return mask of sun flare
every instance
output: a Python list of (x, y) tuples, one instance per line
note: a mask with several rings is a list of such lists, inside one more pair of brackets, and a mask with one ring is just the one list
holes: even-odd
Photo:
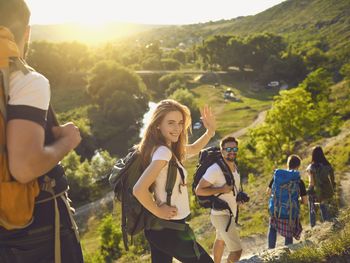
[(231, 19), (238, 16), (251, 15), (255, 14), (283, 1), (284, 0), (247, 0), (243, 1), (223, 0), (216, 0), (214, 5), (211, 1), (190, 0), (192, 1), (182, 0), (151, 0), (147, 1), (141, 0), (129, 0), (125, 1), (111, 0), (101, 0), (97, 1), (89, 0), (52, 0), (48, 1), (40, 0), (26, 0), (32, 12), (32, 24), (39, 24), (78, 23), (93, 25), (99, 25), (104, 23), (113, 21), (138, 23), (147, 24), (186, 24), (212, 21), (224, 19)]

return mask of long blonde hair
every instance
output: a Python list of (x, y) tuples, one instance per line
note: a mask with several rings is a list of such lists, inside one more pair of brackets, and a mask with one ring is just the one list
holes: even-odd
[(177, 142), (171, 144), (171, 149), (173, 153), (180, 162), (184, 161), (185, 155), (185, 147), (188, 142), (188, 132), (191, 126), (191, 121), (190, 110), (184, 105), (174, 100), (167, 99), (159, 102), (151, 118), (150, 122), (145, 130), (144, 136), (138, 146), (137, 146), (142, 158), (143, 162), (143, 167), (146, 168), (149, 164), (151, 160), (151, 155), (155, 147), (162, 145), (166, 145), (165, 139), (161, 133), (160, 129), (157, 128), (161, 123), (167, 113), (175, 111), (179, 111), (183, 117), (184, 127), (181, 133)]

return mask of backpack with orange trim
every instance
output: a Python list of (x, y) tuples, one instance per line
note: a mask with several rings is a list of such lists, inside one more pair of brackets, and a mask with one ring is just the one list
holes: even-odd
[(19, 52), (14, 40), (12, 33), (5, 27), (0, 27), (0, 225), (8, 230), (26, 228), (33, 220), (33, 215), (35, 203), (35, 199), (38, 195), (40, 190), (37, 180), (24, 184), (17, 182), (10, 174), (8, 163), (8, 156), (6, 146), (6, 112), (9, 90), (9, 77), (11, 72), (15, 70), (21, 70), (25, 75), (28, 71), (24, 63), (20, 58)]

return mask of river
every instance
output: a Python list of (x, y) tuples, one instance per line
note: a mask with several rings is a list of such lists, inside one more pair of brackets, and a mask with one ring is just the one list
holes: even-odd
[(149, 111), (144, 114), (142, 122), (143, 124), (142, 128), (140, 130), (139, 137), (142, 138), (145, 131), (145, 129), (151, 118), (152, 114), (156, 107), (157, 103), (153, 102), (149, 102)]

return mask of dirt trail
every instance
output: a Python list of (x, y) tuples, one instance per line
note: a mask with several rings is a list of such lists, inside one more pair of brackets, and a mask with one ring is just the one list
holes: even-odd
[(258, 116), (254, 121), (254, 122), (245, 128), (239, 130), (231, 134), (231, 136), (233, 136), (237, 138), (244, 135), (248, 132), (248, 130), (253, 128), (262, 123), (263, 123), (266, 117), (267, 111), (261, 111)]
[[(228, 136), (232, 136), (236, 138), (238, 138), (244, 135), (251, 129), (264, 122), (264, 121), (266, 117), (267, 111), (260, 111), (256, 119), (248, 126), (237, 131), (233, 133), (228, 135)], [(207, 145), (207, 147), (219, 145), (220, 139), (213, 141)], [(195, 155), (190, 155), (186, 157), (189, 159), (193, 157), (198, 156), (196, 153)]]
[(350, 203), (350, 172), (345, 172), (342, 178), (341, 184), (340, 187), (341, 190), (340, 201), (341, 206), (348, 207)]
[[(333, 137), (327, 138), (324, 139), (320, 145), (323, 148), (330, 147), (334, 145), (337, 142), (341, 141), (350, 134), (350, 130), (348, 127), (344, 127), (340, 130), (342, 131), (337, 135)], [(312, 151), (312, 147), (310, 147), (306, 150), (305, 155), (306, 156), (311, 156)]]
[[(244, 251), (241, 259), (246, 259), (258, 254), (265, 250), (267, 246), (267, 237), (262, 235), (258, 235), (260, 236), (255, 236), (242, 238), (242, 243)], [(350, 203), (350, 172), (346, 172), (343, 174), (341, 174), (340, 193), (340, 205), (343, 207), (348, 207)], [(338, 135), (330, 138), (326, 138), (326, 139), (322, 141), (321, 146), (324, 148), (333, 146), (337, 142), (344, 140), (344, 138), (350, 134), (350, 130), (344, 127)], [(276, 246), (283, 246), (283, 238), (278, 237)], [(226, 262), (227, 253), (225, 250), (225, 255), (223, 258), (222, 263)], [(310, 226), (304, 226), (304, 231), (308, 230)], [(311, 154), (312, 149), (310, 149), (308, 154)]]

